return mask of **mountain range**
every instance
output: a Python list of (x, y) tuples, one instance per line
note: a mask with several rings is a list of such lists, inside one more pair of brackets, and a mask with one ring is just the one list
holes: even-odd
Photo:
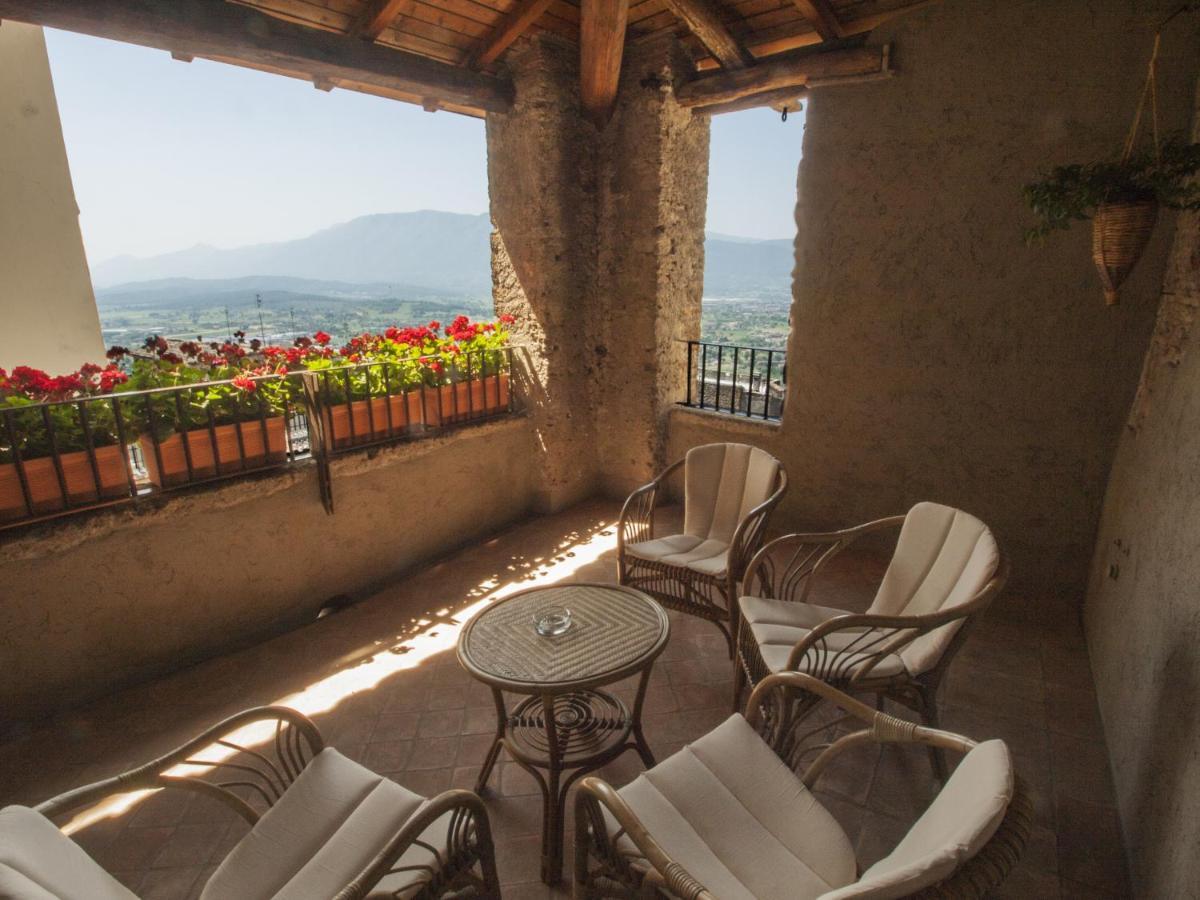
[[(203, 303), (225, 295), (280, 291), (292, 296), (358, 298), (414, 295), (476, 295), (490, 293), (490, 217), (425, 210), (415, 212), (367, 215), (322, 230), (301, 239), (225, 249), (204, 245), (153, 257), (120, 256), (94, 265), (92, 275), (100, 305), (159, 305), (172, 302)], [(706, 234), (705, 296), (727, 296), (747, 292), (789, 290), (793, 260), (791, 239), (763, 240), (712, 233)]]

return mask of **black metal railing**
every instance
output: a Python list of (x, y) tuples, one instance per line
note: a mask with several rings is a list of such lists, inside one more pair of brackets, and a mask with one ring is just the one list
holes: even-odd
[(779, 420), (782, 416), (786, 392), (786, 354), (783, 350), (741, 346), (700, 341), (687, 341), (687, 395), (682, 405), (738, 416), (768, 420)]
[(504, 349), (468, 352), (457, 357), (366, 363), (328, 369), (256, 377), (254, 391), (228, 390), (231, 381), (208, 382), (0, 408), (0, 529), (75, 513), (316, 459), (322, 499), (332, 512), (332, 492), (328, 460), (336, 455), (396, 442), (511, 413), (515, 396), (510, 381), (512, 350)]

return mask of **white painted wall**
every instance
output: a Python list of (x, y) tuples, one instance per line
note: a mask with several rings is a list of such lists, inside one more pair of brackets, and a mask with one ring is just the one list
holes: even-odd
[(99, 320), (78, 222), (78, 214), (42, 29), (8, 21), (0, 25), (0, 368), (28, 364), (58, 374), (74, 370), (85, 361), (102, 361), (104, 349)]

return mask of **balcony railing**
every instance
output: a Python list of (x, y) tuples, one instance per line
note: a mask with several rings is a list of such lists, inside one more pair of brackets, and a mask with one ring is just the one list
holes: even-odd
[(510, 413), (513, 409), (512, 350), (506, 349), (467, 352), (453, 361), (435, 360), (442, 367), (436, 383), (405, 384), (405, 377), (433, 358), (394, 363), (373, 362), (314, 371), (255, 377), (256, 388), (235, 401), (213, 402), (214, 394), (233, 382), (221, 381), (119, 393), (0, 409), (0, 530), (183, 489), (315, 460), (323, 503), (332, 512), (332, 488), (327, 461), (338, 455), (411, 439)]
[(782, 350), (750, 347), (689, 340), (687, 362), (687, 397), (682, 405), (742, 417), (778, 421), (782, 416), (786, 392), (786, 353)]

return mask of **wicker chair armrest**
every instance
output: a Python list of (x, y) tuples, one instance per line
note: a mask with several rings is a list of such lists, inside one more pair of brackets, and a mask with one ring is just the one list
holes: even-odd
[[(884, 658), (901, 650), (918, 637), (942, 626), (967, 617), (973, 611), (966, 604), (932, 614), (916, 616), (892, 616), (872, 614), (847, 614), (823, 621), (794, 646), (788, 658), (788, 670), (798, 669), (808, 656), (809, 665), (804, 667), (807, 672), (830, 682), (855, 683), (866, 679)], [(835, 647), (829, 641), (830, 635), (844, 635), (848, 638)]]
[(654, 522), (654, 514), (657, 504), (659, 490), (666, 479), (684, 464), (684, 460), (679, 460), (671, 465), (650, 482), (638, 488), (629, 495), (622, 508), (618, 522), (618, 551), (622, 553), (626, 543), (649, 540), (653, 538)]
[[(866, 743), (916, 743), (964, 753), (975, 747), (975, 742), (961, 735), (928, 727), (878, 711), (830, 684), (805, 672), (786, 671), (771, 674), (757, 685), (748, 701), (745, 714), (748, 721), (783, 760), (802, 774), (802, 780), (810, 788), (833, 760), (847, 749)], [(865, 726), (825, 743), (811, 741), (833, 725), (842, 726), (853, 721)], [(825, 701), (842, 713), (836, 719), (810, 720), (808, 715)]]
[[(581, 779), (576, 790), (575, 809), (577, 866), (581, 857), (580, 848), (592, 847), (597, 854), (612, 865), (627, 867), (631, 861), (642, 860), (664, 889), (673, 896), (693, 900), (715, 900), (712, 894), (667, 854), (645, 827), (636, 814), (612, 786), (594, 775)], [(621, 837), (626, 837), (637, 848), (637, 856), (620, 851), (616, 845)], [(613, 837), (608, 834), (605, 811), (617, 822), (619, 830)]]
[[(98, 802), (114, 794), (129, 791), (173, 787), (197, 791), (219, 799), (252, 824), (260, 815), (248, 802), (228, 789), (231, 785), (218, 785), (196, 776), (166, 774), (179, 765), (197, 765), (216, 771), (226, 769), (237, 772), (238, 783), (264, 800), (268, 808), (295, 779), (311, 759), (324, 748), (324, 742), (315, 724), (296, 710), (279, 706), (266, 706), (246, 710), (217, 723), (183, 745), (138, 767), (95, 783), (65, 792), (38, 805), (36, 811), (51, 817)], [(273, 721), (277, 724), (271, 745), (260, 750), (234, 743), (228, 739), (235, 732), (249, 725)], [(219, 761), (191, 761), (192, 755), (215, 745), (247, 755), (254, 764), (232, 764)], [(275, 760), (268, 756), (273, 751)]]
[(745, 568), (741, 589), (742, 595), (754, 595), (805, 603), (812, 583), (825, 565), (853, 542), (866, 535), (897, 527), (903, 524), (905, 517), (901, 515), (884, 518), (843, 530), (828, 532), (794, 533), (782, 536), (761, 547)]
[[(492, 851), (492, 839), (488, 815), (480, 798), (471, 791), (455, 789), (443, 792), (424, 803), (353, 881), (336, 894), (334, 900), (357, 900), (364, 897), (388, 874), (409, 871), (425, 871), (428, 875), (428, 883), (437, 879), (439, 872), (433, 868), (422, 866), (396, 868), (396, 864), (413, 845), (425, 847), (442, 866), (469, 856), (477, 849), (490, 855)], [(440, 818), (448, 814), (452, 815), (448, 827), (448, 839), (444, 855), (433, 846), (420, 840), (421, 835)]]

